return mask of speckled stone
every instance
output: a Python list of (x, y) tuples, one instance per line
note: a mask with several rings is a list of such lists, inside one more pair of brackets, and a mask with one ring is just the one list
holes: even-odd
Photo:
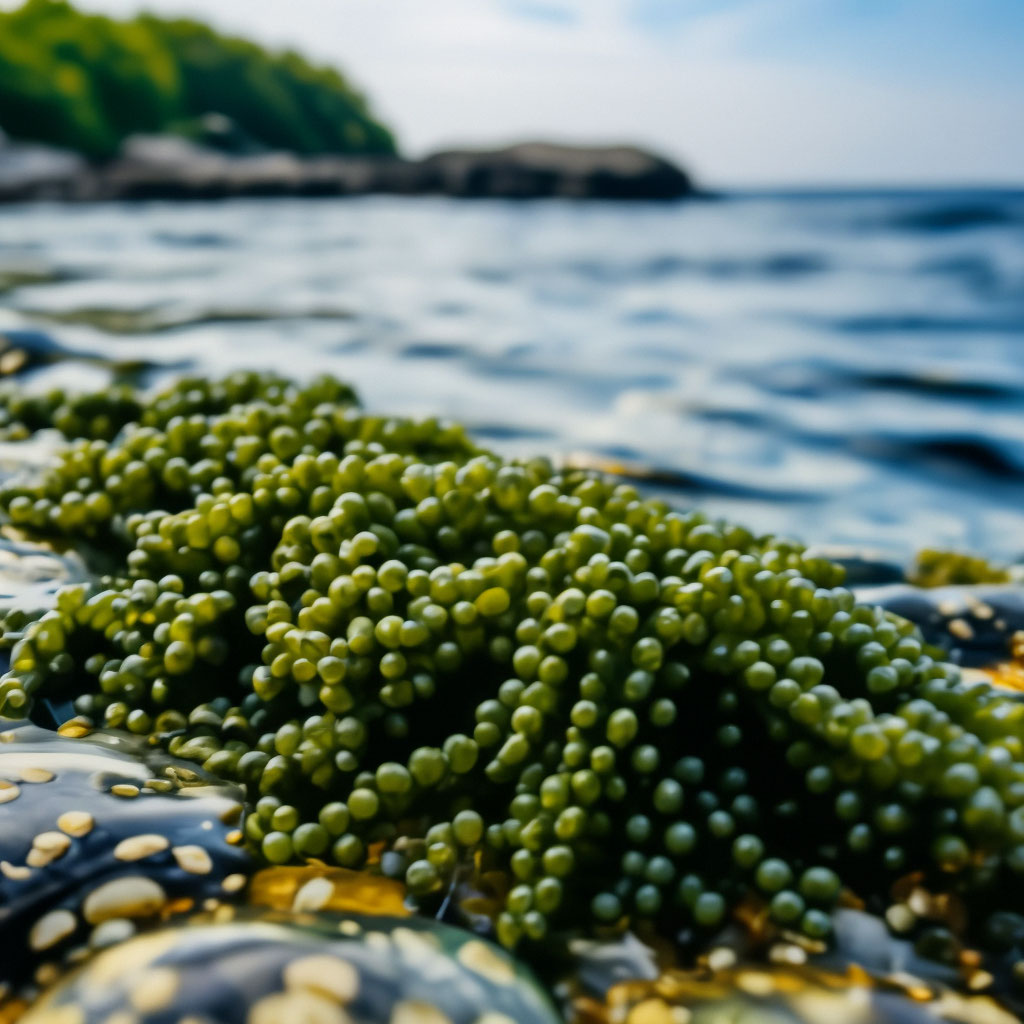
[(211, 1020), (223, 1024), (557, 1024), (561, 1019), (534, 978), (505, 951), (465, 931), (424, 919), (300, 913), (224, 906), (217, 911), (132, 939), (98, 954), (84, 968), (56, 987), (22, 1019), (22, 1024), (49, 1024), (63, 1013), (78, 1012), (80, 1024), (106, 1024), (124, 1019), (143, 1024)]
[[(118, 918), (138, 928), (167, 914), (202, 908), (208, 900), (236, 899), (225, 880), (249, 871), (246, 851), (226, 840), (238, 820), (239, 793), (172, 759), (148, 750), (134, 737), (107, 735), (70, 739), (28, 723), (0, 719), (0, 917), (4, 955), (0, 959), (0, 981), (14, 991), (62, 962), (71, 949), (90, 946), (93, 931)], [(137, 787), (140, 795), (128, 801), (111, 791), (121, 785)], [(155, 778), (169, 781), (166, 791), (154, 791), (146, 782)]]

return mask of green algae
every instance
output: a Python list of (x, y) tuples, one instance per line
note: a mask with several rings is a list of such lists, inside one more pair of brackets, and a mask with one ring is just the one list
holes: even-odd
[(854, 600), (839, 566), (790, 542), (672, 508), (603, 473), (498, 457), (475, 446), (458, 425), (362, 413), (347, 386), (326, 377), (302, 387), (276, 377), (237, 375), (222, 381), (187, 380), (154, 396), (96, 395), (51, 402), (28, 423), (9, 398), (10, 418), (35, 430), (49, 418), (70, 440), (55, 465), (0, 490), (0, 503), (19, 528), (105, 547), (120, 566), (104, 584), (72, 586), (14, 642), (0, 697), (8, 713), (27, 713), (39, 697), (70, 700), (89, 721), (142, 734), (248, 788), (246, 836), (271, 864), (315, 858), (358, 869), (369, 862), (404, 881), (424, 909), (440, 903), (470, 861), (510, 878), (496, 932), (508, 947), (569, 929), (599, 934), (631, 923), (671, 933), (716, 930), (741, 899), (760, 899), (778, 925), (823, 939), (844, 886), (883, 900), (893, 880), (919, 869), (934, 887), (1018, 906), (1024, 859), (1024, 708), (1012, 694), (961, 679), (959, 669), (936, 659), (911, 622)]

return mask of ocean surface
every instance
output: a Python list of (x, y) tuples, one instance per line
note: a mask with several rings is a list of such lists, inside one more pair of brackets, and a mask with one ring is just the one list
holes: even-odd
[(142, 361), (146, 383), (177, 373), (259, 366), (302, 377), (325, 370), (350, 379), (373, 410), (457, 417), (491, 448), (610, 466), (645, 480), (649, 489), (738, 519), (760, 531), (783, 531), (823, 545), (849, 545), (900, 561), (923, 545), (951, 546), (1009, 558), (1024, 553), (1024, 191), (962, 191), (733, 194), (677, 204), (521, 203), (429, 199), (251, 200), (218, 203), (11, 207), (0, 210), (0, 330), (51, 362), (24, 376), (25, 387), (103, 384), (106, 361)]

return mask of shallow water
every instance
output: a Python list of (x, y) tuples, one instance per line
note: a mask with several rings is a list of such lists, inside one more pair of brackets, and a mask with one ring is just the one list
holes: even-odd
[[(352, 380), (372, 409), (460, 417), (492, 448), (607, 461), (654, 474), (648, 486), (764, 529), (786, 531), (820, 543), (851, 544), (901, 559), (921, 545), (952, 545), (1004, 557), (1024, 552), (1024, 191), (740, 195), (682, 204), (514, 203), (392, 198), (7, 208), (0, 215), (0, 330), (35, 328), (72, 351), (155, 364), (156, 373), (266, 366), (297, 375), (327, 370)], [(95, 363), (63, 361), (32, 372), (33, 384), (103, 381)]]

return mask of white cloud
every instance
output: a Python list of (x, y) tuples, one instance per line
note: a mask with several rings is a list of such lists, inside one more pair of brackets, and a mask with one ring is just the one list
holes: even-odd
[[(998, 104), (987, 92), (877, 82), (870, 73), (739, 57), (740, 46), (782, 10), (789, 12), (809, 0), (750, 0), (734, 5), (700, 5), (686, 22), (662, 34), (641, 31), (628, 17), (628, 0), (544, 0), (574, 13), (572, 24), (519, 15), (503, 0), (176, 0), (149, 0), (148, 6), (159, 11), (188, 12), (275, 45), (293, 45), (319, 59), (339, 63), (365, 91), (411, 153), (454, 143), (488, 144), (524, 137), (633, 141), (654, 146), (684, 161), (707, 183), (978, 180), (1019, 177), (1024, 166), (1024, 141), (1009, 103)], [(132, 0), (82, 0), (91, 7), (125, 14), (139, 6)]]

